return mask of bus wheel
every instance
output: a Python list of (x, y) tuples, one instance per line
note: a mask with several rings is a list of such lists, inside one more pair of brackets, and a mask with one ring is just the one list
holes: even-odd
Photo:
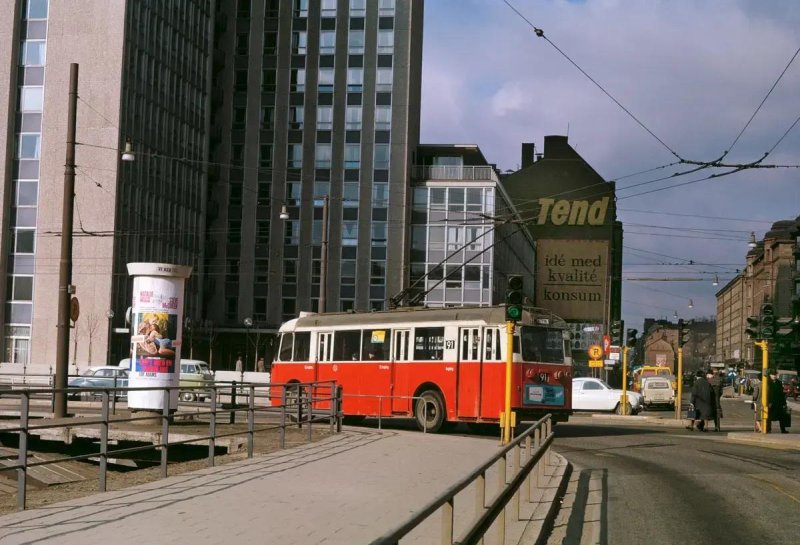
[(420, 430), (436, 433), (441, 429), (446, 420), (444, 402), (440, 393), (434, 390), (427, 390), (422, 393), (417, 400), (415, 406), (415, 422)]

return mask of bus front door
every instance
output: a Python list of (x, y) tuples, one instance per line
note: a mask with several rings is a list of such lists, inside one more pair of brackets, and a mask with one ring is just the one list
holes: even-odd
[(481, 382), (481, 345), (480, 328), (459, 328), (459, 360), (457, 366), (458, 371), (457, 378), (457, 397), (456, 408), (458, 417), (477, 418), (480, 410)]
[(392, 412), (403, 414), (411, 414), (412, 408), (412, 400), (409, 398), (414, 394), (409, 390), (411, 382), (410, 379), (411, 340), (410, 330), (403, 330), (395, 329), (393, 332), (392, 349), (393, 371), (393, 383), (392, 394), (393, 396), (391, 404)]

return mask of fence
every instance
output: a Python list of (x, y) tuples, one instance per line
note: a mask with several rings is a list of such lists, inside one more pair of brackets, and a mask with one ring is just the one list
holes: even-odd
[[(179, 441), (170, 441), (170, 427), (175, 414), (169, 410), (171, 393), (176, 390), (187, 390), (179, 387), (110, 388), (71, 388), (66, 390), (69, 395), (85, 392), (100, 396), (102, 400), (100, 419), (86, 417), (57, 422), (39, 423), (30, 417), (30, 402), (32, 397), (42, 394), (52, 396), (64, 389), (42, 388), (30, 388), (3, 393), (5, 398), (19, 397), (19, 427), (3, 428), (2, 433), (19, 433), (17, 464), (1, 467), (0, 471), (17, 471), (17, 503), (20, 511), (26, 508), (27, 476), (29, 468), (73, 460), (77, 461), (99, 458), (99, 491), (106, 491), (107, 464), (109, 458), (147, 450), (160, 450), (161, 477), (167, 477), (169, 447), (208, 441), (208, 467), (214, 467), (216, 441), (221, 438), (244, 435), (241, 431), (221, 433), (217, 431), (217, 418), (219, 414), (229, 413), (229, 423), (234, 424), (236, 412), (247, 412), (247, 457), (253, 458), (254, 438), (256, 433), (279, 429), (279, 448), (285, 448), (286, 428), (291, 425), (306, 426), (308, 442), (312, 440), (312, 423), (328, 422), (331, 433), (341, 431), (341, 403), (342, 389), (333, 381), (310, 383), (295, 383), (287, 385), (253, 383), (227, 386), (191, 387), (209, 393), (210, 405), (208, 411), (196, 411), (193, 415), (208, 415), (208, 435)], [(98, 452), (35, 462), (28, 462), (28, 445), (33, 432), (40, 430), (83, 427), (100, 425), (100, 447)], [(109, 450), (109, 432), (111, 424), (160, 420), (161, 436), (157, 444)], [(130, 391), (163, 391), (163, 408), (159, 413), (111, 420), (110, 411), (114, 399)], [(264, 407), (256, 407), (257, 392), (278, 386), (282, 392), (280, 406), (269, 403)], [(279, 423), (256, 428), (255, 416), (258, 412), (279, 416)], [(229, 408), (217, 406), (222, 390), (233, 393)], [(236, 391), (246, 391), (247, 406), (239, 406), (236, 401)], [(313, 409), (314, 404), (328, 404), (326, 411)], [(287, 392), (295, 391), (301, 394), (287, 400)]]
[[(377, 418), (378, 422), (378, 429), (382, 431), (382, 422), (384, 417), (383, 412), (383, 403), (384, 399), (390, 400), (397, 399), (406, 399), (414, 401), (424, 400), (424, 398), (419, 396), (401, 396), (381, 395), (359, 394), (344, 394), (342, 398), (370, 398), (378, 400), (378, 410), (373, 414), (367, 414), (362, 416), (369, 418)], [(423, 433), (427, 433), (427, 425), (428, 403), (423, 403), (422, 408), (422, 429)], [(403, 415), (399, 418), (409, 418)], [(388, 418), (395, 418), (393, 415)]]
[[(429, 503), (397, 528), (374, 541), (372, 545), (395, 545), (436, 512), (441, 511), (441, 529), (440, 542), (445, 545), (482, 543), (485, 536), (495, 524), (498, 543), (505, 543), (507, 507), (513, 500), (512, 513), (520, 520), (521, 501), (531, 502), (531, 487), (544, 477), (544, 465), (549, 464), (550, 448), (553, 439), (551, 415), (546, 415), (482, 466)], [(454, 541), (454, 508), (456, 495), (475, 482), (474, 518), (458, 541)], [(487, 506), (486, 493), (486, 475), (497, 463), (498, 490)], [(511, 459), (509, 476), (509, 454)], [(535, 479), (531, 479), (535, 468)]]

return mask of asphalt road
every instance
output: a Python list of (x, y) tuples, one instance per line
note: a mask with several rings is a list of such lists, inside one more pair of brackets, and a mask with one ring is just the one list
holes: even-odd
[[(648, 544), (748, 544), (797, 543), (800, 535), (800, 452), (736, 444), (725, 440), (725, 433), (701, 433), (673, 427), (602, 423), (591, 417), (575, 417), (567, 424), (558, 424), (555, 448), (574, 465), (572, 495), (561, 516), (562, 525), (554, 530), (550, 543)], [(751, 414), (732, 400), (724, 405), (728, 423), (748, 422)]]

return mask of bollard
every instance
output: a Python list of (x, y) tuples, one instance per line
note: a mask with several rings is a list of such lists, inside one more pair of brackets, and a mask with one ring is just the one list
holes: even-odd
[(101, 420), (100, 435), (100, 457), (99, 480), (99, 492), (105, 492), (107, 488), (106, 480), (107, 476), (108, 444), (109, 420), (109, 394), (108, 390), (104, 390), (102, 394)]
[(236, 407), (237, 403), (236, 396), (236, 380), (232, 381), (230, 398), (231, 410), (229, 414), (229, 424), (235, 424), (236, 418)]
[(280, 448), (283, 449), (285, 448), (285, 441), (286, 419), (286, 412), (287, 394), (285, 385), (282, 389), (281, 398), (281, 420), (279, 436), (279, 440)]
[(255, 409), (254, 405), (255, 387), (252, 383), (249, 387), (248, 418), (248, 443), (247, 447), (248, 451), (248, 458), (253, 458), (254, 440), (254, 415)]
[[(498, 515), (496, 522), (498, 535), (496, 543), (505, 544), (506, 530), (506, 510), (504, 507)], [(498, 485), (497, 490), (500, 491), (504, 490), (507, 484), (507, 460), (505, 453), (499, 461), (498, 474)]]
[(215, 439), (216, 427), (217, 405), (217, 387), (213, 385), (212, 391), (209, 427), (208, 461), (208, 467), (214, 467), (215, 463)]

